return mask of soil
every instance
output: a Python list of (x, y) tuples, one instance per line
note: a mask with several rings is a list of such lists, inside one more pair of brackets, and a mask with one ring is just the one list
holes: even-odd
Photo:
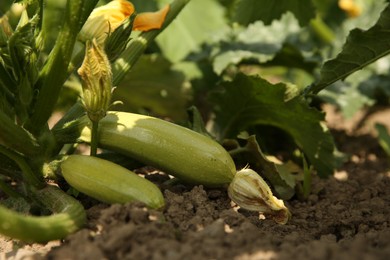
[[(260, 259), (390, 259), (390, 160), (379, 146), (372, 127), (374, 122), (386, 123), (390, 130), (390, 109), (376, 111), (372, 114), (361, 113), (351, 120), (344, 120), (330, 107), (326, 107), (328, 124), (332, 131), (339, 149), (350, 156), (343, 166), (336, 171), (333, 177), (326, 179), (314, 177), (311, 195), (306, 200), (295, 198), (286, 203), (292, 213), (292, 219), (285, 225), (279, 225), (257, 213), (237, 209), (228, 198), (226, 190), (220, 189), (210, 189), (200, 186), (193, 187), (180, 185), (162, 186), (167, 204), (163, 212), (146, 209), (142, 204), (112, 205), (93, 203), (86, 204), (89, 222), (85, 228), (61, 241), (55, 241), (48, 245), (28, 245), (0, 237), (0, 256), (9, 259), (168, 259), (237, 259), (241, 260)], [(157, 173), (147, 176), (159, 183), (164, 176)]]

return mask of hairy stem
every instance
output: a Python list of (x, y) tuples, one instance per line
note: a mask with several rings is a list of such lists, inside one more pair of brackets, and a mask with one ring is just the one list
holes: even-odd
[(97, 121), (92, 121), (91, 137), (90, 150), (90, 155), (92, 156), (96, 156), (97, 152), (98, 144), (98, 130), (99, 122)]
[(60, 32), (55, 45), (45, 65), (40, 73), (37, 83), (36, 88), (39, 89), (39, 94), (35, 103), (32, 116), (28, 125), (28, 129), (31, 129), (33, 133), (37, 134), (42, 130), (51, 114), (59, 96), (61, 88), (67, 77), (67, 73), (66, 73), (72, 54), (77, 35), (83, 24), (92, 10), (95, 6), (98, 0), (91, 0), (87, 1), (79, 0), (69, 0), (67, 3), (62, 30)]
[[(113, 85), (116, 86), (122, 81), (125, 76), (131, 69), (136, 62), (141, 56), (149, 44), (169, 25), (180, 12), (191, 0), (174, 0), (170, 5), (170, 9), (167, 15), (162, 28), (158, 30), (153, 30), (146, 32), (141, 33), (136, 39), (133, 39), (118, 59), (112, 64), (113, 80)], [(68, 113), (64, 116), (68, 119), (66, 121), (69, 122), (79, 117), (84, 110), (80, 103), (76, 103), (71, 109), (72, 113), (68, 115)], [(68, 73), (74, 69), (76, 64), (80, 61), (80, 55), (76, 55), (74, 59), (70, 65), (68, 69)], [(63, 119), (54, 127), (57, 129), (61, 129), (65, 122)]]

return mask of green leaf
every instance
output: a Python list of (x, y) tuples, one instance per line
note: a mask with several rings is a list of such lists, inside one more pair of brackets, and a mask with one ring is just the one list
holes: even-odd
[(163, 116), (168, 116), (175, 120), (183, 120), (187, 117), (186, 110), (188, 105), (189, 97), (188, 88), (185, 88), (184, 81), (184, 75), (171, 69), (171, 63), (160, 56), (154, 55), (145, 55), (140, 58), (134, 67), (131, 73), (127, 74), (125, 78), (114, 92), (113, 100), (121, 100), (125, 105), (117, 108), (128, 111), (145, 112), (142, 110), (152, 111), (157, 114)]
[(289, 11), (293, 13), (298, 20), (301, 26), (306, 25), (311, 19), (315, 17), (315, 8), (310, 0), (239, 0), (237, 4), (234, 20), (241, 24), (246, 25), (258, 20), (262, 20), (266, 24), (270, 24), (273, 20), (278, 19), (286, 12)]
[(267, 159), (267, 158), (263, 153), (254, 135), (244, 138), (247, 142), (245, 148), (245, 158), (249, 164), (251, 168), (260, 173), (264, 177), (271, 183), (277, 194), (281, 199), (286, 200), (290, 199), (295, 193), (294, 186), (295, 188), (295, 180), (293, 176), (289, 170), (286, 166), (281, 164), (279, 165)]
[(319, 95), (320, 98), (329, 103), (336, 105), (340, 110), (345, 119), (351, 118), (360, 110), (365, 106), (372, 106), (375, 102), (367, 96), (361, 93), (357, 88), (357, 86), (343, 84), (343, 82), (333, 84), (331, 89), (326, 89), (322, 91)]
[(295, 97), (286, 101), (286, 85), (281, 83), (274, 85), (258, 77), (248, 76), (239, 73), (234, 80), (230, 82), (222, 82), (225, 92), (213, 94), (212, 99), (216, 105), (215, 111), (216, 117), (216, 127), (220, 134), (219, 139), (235, 137), (238, 133), (255, 125), (268, 125), (280, 128), (290, 135), (294, 140), (297, 145), (306, 155), (312, 165), (314, 165), (320, 176), (325, 177), (333, 173), (334, 168), (338, 166), (342, 161), (337, 156), (337, 151), (332, 137), (325, 125), (323, 124), (324, 114), (313, 108), (309, 107), (307, 103), (299, 97)]
[(278, 52), (282, 49), (284, 43), (288, 37), (299, 32), (300, 28), (295, 18), (291, 15), (286, 15), (279, 21), (275, 21), (269, 26), (265, 26), (263, 22), (259, 21), (250, 25), (246, 28), (233, 28), (229, 34), (229, 38), (220, 44), (217, 54), (215, 54), (213, 64), (214, 70), (217, 74), (221, 74), (229, 65), (238, 64), (245, 60), (253, 60), (259, 63), (264, 63), (273, 59)]
[(375, 125), (376, 131), (377, 129), (378, 135), (379, 143), (388, 156), (390, 157), (390, 136), (388, 131), (387, 130), (386, 126), (378, 123)]
[[(390, 104), (390, 88), (388, 87), (390, 84), (390, 75), (372, 75), (370, 78), (363, 82), (360, 83), (358, 87), (360, 92), (369, 98), (378, 101), (379, 103), (386, 104)], [(390, 63), (390, 58), (389, 61)]]
[(19, 80), (27, 74), (27, 75), (31, 81), (31, 84), (34, 84), (38, 73), (36, 66), (36, 64), (38, 53), (38, 49), (36, 40), (35, 29), (40, 17), (36, 15), (29, 20), (27, 12), (23, 12), (22, 18), (21, 18), (18, 26), (15, 31), (9, 39), (8, 46), (9, 52), (13, 67), (14, 74), (17, 78)]
[(157, 11), (158, 9), (157, 0), (147, 0), (149, 1), (141, 0), (133, 0), (131, 1), (135, 7), (137, 13), (148, 12)]
[(381, 14), (376, 24), (368, 30), (364, 31), (360, 29), (355, 29), (351, 31), (343, 48), (336, 58), (328, 61), (322, 66), (320, 80), (316, 83), (308, 88), (307, 92), (315, 94), (335, 82), (348, 76), (354, 72), (363, 68), (369, 64), (390, 53), (390, 4), (385, 9)]
[(4, 15), (10, 8), (14, 1), (12, 0), (2, 0), (0, 3), (0, 17)]
[[(158, 36), (156, 40), (164, 55), (171, 61), (179, 61), (186, 57), (191, 52), (199, 51), (201, 44), (208, 41), (225, 26), (224, 8), (216, 0), (197, 0), (195, 1), (191, 1), (172, 23), (162, 34)], [(161, 4), (168, 2), (166, 1), (160, 0)]]
[(203, 119), (201, 115), (199, 110), (194, 106), (192, 106), (187, 109), (188, 118), (189, 128), (194, 131), (210, 138), (214, 139), (214, 138), (207, 130)]

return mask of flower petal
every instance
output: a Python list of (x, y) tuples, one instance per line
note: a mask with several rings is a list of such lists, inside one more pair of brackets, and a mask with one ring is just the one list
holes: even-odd
[(133, 27), (134, 30), (145, 31), (147, 31), (155, 29), (160, 29), (162, 26), (165, 20), (166, 16), (169, 11), (170, 7), (171, 6), (167, 5), (165, 7), (156, 12), (147, 12), (138, 14), (135, 19)]
[(118, 27), (119, 27), (124, 20), (134, 13), (135, 9), (132, 3), (124, 0), (114, 0), (105, 5), (99, 7), (94, 9), (87, 20), (79, 34), (79, 39), (84, 42), (91, 40), (95, 38), (99, 44), (103, 44), (109, 33), (114, 31)]

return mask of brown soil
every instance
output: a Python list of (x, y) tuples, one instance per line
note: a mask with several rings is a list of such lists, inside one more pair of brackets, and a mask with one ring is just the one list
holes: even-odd
[[(55, 244), (47, 254), (45, 250), (33, 254), (34, 258), (58, 259), (239, 259), (390, 259), (390, 166), (389, 159), (380, 148), (372, 132), (372, 121), (364, 117), (364, 121), (371, 124), (358, 125), (361, 114), (352, 120), (346, 122), (337, 116), (332, 109), (327, 108), (327, 118), (340, 150), (350, 155), (350, 159), (329, 179), (314, 178), (313, 182), (312, 193), (307, 200), (294, 199), (286, 203), (293, 214), (291, 221), (285, 225), (278, 225), (271, 220), (260, 218), (256, 213), (236, 209), (232, 205), (224, 189), (207, 189), (201, 186), (190, 187), (179, 185), (171, 187), (163, 187), (167, 205), (163, 212), (148, 210), (140, 204), (114, 205), (95, 204), (88, 209), (88, 227), (68, 237), (64, 242)], [(390, 123), (390, 109), (371, 117), (378, 121)], [(27, 259), (16, 255), (20, 250), (9, 249), (3, 256), (16, 259)], [(30, 245), (26, 250), (35, 251)], [(0, 243), (0, 248), (4, 247), (4, 242)]]

